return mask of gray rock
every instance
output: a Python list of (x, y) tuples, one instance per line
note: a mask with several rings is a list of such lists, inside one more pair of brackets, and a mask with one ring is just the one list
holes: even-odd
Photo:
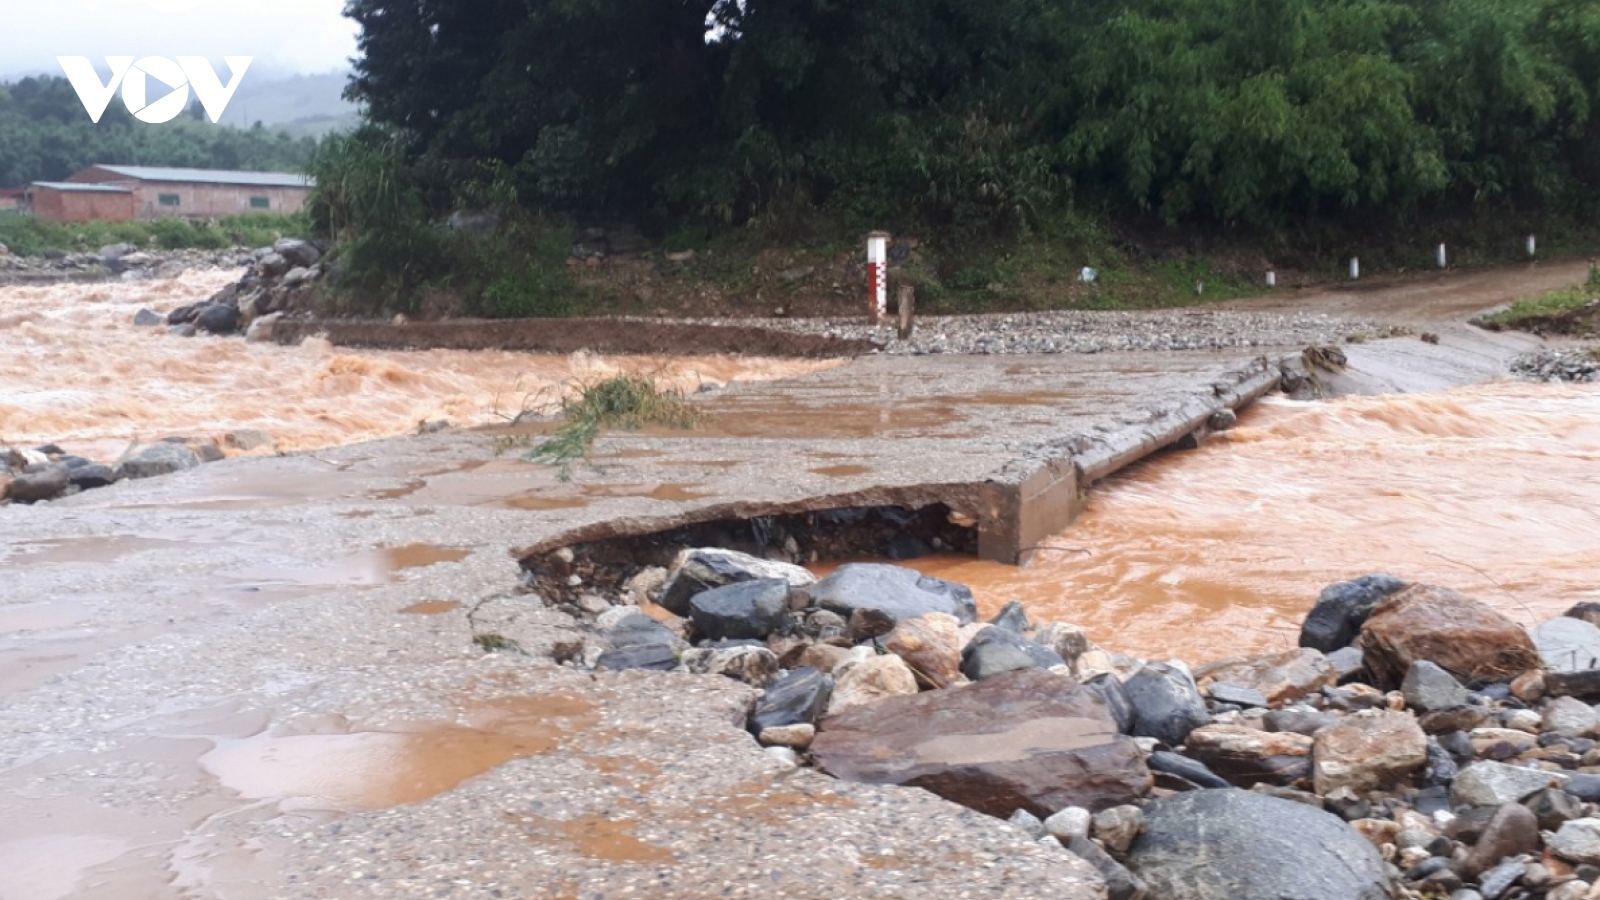
[(15, 475), (6, 496), (15, 503), (30, 503), (53, 500), (64, 494), (71, 484), (69, 467), (61, 463), (54, 463), (33, 471), (25, 472)]
[(488, 234), (493, 232), (499, 227), (500, 217), (498, 213), (491, 210), (460, 210), (452, 213), (447, 220), (447, 226), (454, 230), (464, 231), (473, 234)]
[(1062, 658), (1053, 651), (1027, 640), (1019, 632), (997, 626), (983, 629), (968, 644), (962, 652), (961, 673), (975, 682), (1017, 669), (1046, 668), (1064, 664)]
[(1157, 800), (1146, 807), (1146, 832), (1133, 844), (1127, 858), (1129, 869), (1149, 885), (1150, 896), (1167, 900), (1386, 900), (1390, 895), (1386, 867), (1373, 845), (1335, 816), (1307, 805), (1236, 789), (1187, 792)]
[(1575, 736), (1586, 736), (1595, 732), (1600, 725), (1600, 716), (1593, 706), (1571, 697), (1556, 697), (1547, 705), (1540, 720), (1540, 726), (1543, 731)]
[(1307, 708), (1295, 707), (1288, 707), (1281, 709), (1269, 711), (1263, 719), (1264, 730), (1275, 732), (1292, 732), (1307, 735), (1314, 735), (1318, 730), (1337, 723), (1340, 719), (1334, 715)]
[(1139, 807), (1131, 805), (1123, 805), (1103, 810), (1093, 816), (1093, 836), (1112, 852), (1121, 853), (1126, 851), (1144, 828), (1145, 820), (1143, 812)]
[(1600, 864), (1600, 819), (1592, 818), (1583, 818), (1566, 821), (1547, 841), (1548, 848), (1556, 855), (1572, 863), (1593, 865)]
[(1355, 646), (1348, 646), (1326, 653), (1326, 659), (1335, 671), (1337, 683), (1341, 684), (1350, 681), (1360, 674), (1365, 664), (1364, 655), (1360, 648)]
[(750, 730), (757, 734), (768, 728), (799, 724), (813, 724), (827, 707), (834, 688), (834, 678), (814, 668), (803, 667), (792, 670), (767, 686), (763, 696), (756, 702), (749, 721)]
[(1196, 686), (1186, 673), (1166, 664), (1152, 663), (1143, 667), (1123, 684), (1134, 711), (1133, 735), (1154, 737), (1171, 746), (1179, 746), (1193, 729), (1209, 722), (1209, 714)]
[(1255, 689), (1227, 682), (1215, 682), (1209, 686), (1208, 693), (1212, 700), (1221, 703), (1231, 704), (1244, 707), (1265, 707), (1270, 704), (1265, 695)]
[(1535, 816), (1539, 830), (1556, 831), (1565, 822), (1584, 816), (1584, 804), (1567, 792), (1556, 788), (1549, 788), (1537, 792), (1520, 802)]
[(318, 269), (302, 267), (294, 267), (284, 274), (281, 282), (284, 288), (297, 287), (315, 280), (320, 273)]
[(1087, 838), (1075, 837), (1066, 843), (1066, 848), (1072, 853), (1092, 865), (1100, 874), (1106, 885), (1108, 900), (1139, 900), (1147, 895), (1147, 887), (1144, 881), (1108, 854), (1095, 843)]
[(1543, 623), (1529, 631), (1547, 672), (1570, 673), (1600, 669), (1600, 629), (1586, 621), (1576, 618), (1560, 617)]
[(841, 566), (806, 590), (814, 604), (848, 618), (858, 610), (869, 609), (883, 614), (893, 621), (939, 612), (951, 614), (964, 624), (975, 621), (976, 604), (970, 589), (962, 585), (923, 575), (911, 569), (884, 564), (864, 563)]
[(679, 636), (663, 624), (638, 611), (627, 611), (617, 621), (604, 631), (605, 635), (614, 647), (626, 647), (644, 644), (657, 644), (675, 648), (680, 642)]
[(130, 478), (135, 479), (159, 476), (195, 468), (201, 464), (200, 457), (191, 449), (181, 444), (165, 442), (160, 442), (139, 448), (121, 462), (117, 468), (118, 479)]
[(1453, 804), (1480, 807), (1501, 805), (1518, 801), (1544, 788), (1565, 783), (1569, 777), (1561, 773), (1515, 766), (1493, 761), (1479, 761), (1460, 770), (1452, 785), (1451, 796)]
[(108, 264), (130, 254), (137, 252), (137, 246), (126, 242), (102, 246), (97, 253), (101, 261)]
[(780, 668), (777, 656), (767, 646), (739, 646), (692, 648), (682, 652), (679, 663), (688, 671), (695, 674), (721, 675), (760, 687), (771, 681), (778, 673)]
[(179, 337), (194, 337), (197, 332), (195, 325), (191, 322), (174, 325), (169, 325), (168, 330), (168, 335)]
[(287, 258), (273, 251), (258, 259), (256, 265), (262, 277), (269, 279), (275, 279), (283, 275), (293, 266)]
[(759, 579), (717, 587), (697, 594), (690, 600), (690, 618), (698, 635), (709, 640), (739, 639), (763, 639), (784, 626), (788, 609), (790, 584), (782, 579)]
[(151, 327), (162, 326), (166, 324), (166, 317), (149, 309), (140, 308), (135, 315), (133, 325), (137, 327)]
[(1035, 839), (1049, 836), (1043, 822), (1036, 816), (1024, 809), (1017, 809), (1007, 821), (1012, 825), (1023, 831)]
[(1013, 600), (1007, 603), (998, 614), (991, 619), (989, 624), (1021, 635), (1026, 634), (1030, 625), (1024, 606), (1020, 601)]
[(1303, 623), (1299, 641), (1300, 646), (1313, 648), (1329, 653), (1351, 644), (1359, 632), (1362, 624), (1377, 604), (1407, 585), (1393, 576), (1379, 574), (1363, 577), (1329, 586), (1322, 591), (1316, 604)]
[(214, 304), (201, 309), (194, 322), (195, 330), (217, 335), (230, 335), (239, 329), (239, 311), (229, 304)]
[(718, 548), (694, 548), (681, 552), (670, 567), (659, 604), (678, 616), (690, 615), (690, 599), (703, 591), (731, 584), (761, 579), (780, 579), (795, 587), (803, 587), (817, 582), (815, 576), (806, 569), (791, 564), (767, 560), (735, 551)]
[(1510, 860), (1499, 865), (1483, 875), (1479, 883), (1480, 893), (1487, 900), (1497, 900), (1522, 878), (1525, 868), (1524, 864), (1518, 860)]
[(1134, 713), (1132, 704), (1121, 681), (1113, 673), (1102, 673), (1085, 680), (1084, 685), (1102, 697), (1122, 733), (1131, 733), (1134, 720)]
[(1430, 661), (1422, 660), (1413, 664), (1408, 671), (1402, 684), (1401, 690), (1408, 705), (1416, 709), (1426, 711), (1445, 709), (1465, 705), (1468, 700), (1468, 692), (1450, 673)]
[(1600, 803), (1600, 774), (1586, 773), (1575, 773), (1561, 786), (1565, 791), (1582, 802)]
[(1088, 838), (1092, 817), (1089, 810), (1075, 806), (1065, 808), (1045, 819), (1043, 823), (1047, 832), (1065, 844), (1076, 838)]
[(657, 643), (642, 643), (629, 646), (613, 648), (602, 653), (596, 663), (596, 668), (615, 671), (639, 669), (663, 671), (669, 671), (677, 667), (678, 661), (674, 647)]
[(321, 252), (313, 245), (307, 241), (295, 239), (280, 239), (273, 246), (273, 251), (294, 266), (299, 267), (309, 267), (317, 263), (321, 256)]
[(1433, 737), (1429, 737), (1426, 749), (1426, 761), (1421, 776), (1422, 785), (1430, 787), (1437, 786), (1442, 787), (1450, 785), (1459, 773), (1459, 768), (1453, 756)]
[(1537, 817), (1528, 809), (1518, 803), (1508, 803), (1499, 807), (1484, 828), (1462, 866), (1462, 873), (1473, 878), (1492, 868), (1506, 858), (1537, 851), (1540, 839)]
[(90, 463), (86, 465), (71, 467), (69, 471), (69, 480), (72, 485), (85, 490), (108, 486), (117, 480), (115, 471), (107, 465), (95, 463)]
[(1173, 776), (1192, 786), (1207, 789), (1227, 788), (1231, 786), (1228, 781), (1219, 776), (1202, 763), (1171, 751), (1156, 751), (1150, 755), (1147, 761), (1148, 767), (1157, 774), (1157, 785), (1162, 784), (1161, 774)]

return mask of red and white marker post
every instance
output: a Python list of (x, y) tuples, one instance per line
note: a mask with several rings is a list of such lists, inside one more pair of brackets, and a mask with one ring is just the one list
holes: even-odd
[(867, 266), (869, 297), (869, 320), (875, 325), (883, 323), (887, 317), (887, 247), (890, 235), (880, 231), (869, 234), (867, 238)]

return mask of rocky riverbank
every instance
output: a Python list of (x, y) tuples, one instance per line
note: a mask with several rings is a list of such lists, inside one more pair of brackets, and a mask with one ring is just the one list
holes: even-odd
[(11, 254), (0, 244), (0, 285), (38, 283), (57, 281), (99, 281), (110, 280), (137, 281), (176, 277), (183, 272), (196, 269), (230, 269), (245, 265), (249, 260), (249, 251), (243, 248), (224, 250), (142, 250), (131, 243), (106, 245), (95, 252), (66, 253), (50, 252), (40, 256), (22, 256)]
[[(1112, 900), (1247, 900), (1289, 897), (1364, 900), (1450, 896), (1458, 900), (1546, 897), (1567, 900), (1600, 896), (1600, 717), (1600, 605), (1585, 604), (1530, 631), (1455, 590), (1376, 575), (1327, 587), (1303, 623), (1297, 649), (1194, 667), (1107, 652), (1071, 623), (1032, 623), (1019, 603), (980, 623), (968, 588), (890, 565), (846, 564), (820, 580), (803, 568), (718, 548), (684, 551), (671, 568), (638, 571), (612, 598), (587, 592), (581, 564), (566, 573), (566, 592), (549, 604), (589, 624), (547, 648), (560, 663), (580, 669), (683, 671), (729, 677), (762, 689), (747, 715), (748, 732), (774, 757), (850, 781), (915, 786), (994, 817), (1099, 870)], [(476, 641), (487, 650), (516, 643), (479, 620)]]
[(1512, 360), (1510, 366), (1512, 373), (1519, 377), (1536, 381), (1560, 381), (1580, 383), (1600, 382), (1600, 347), (1586, 349), (1547, 349), (1521, 355)]
[(30, 449), (13, 448), (0, 444), (0, 506), (10, 503), (29, 504), (55, 500), (85, 491), (109, 486), (123, 480), (149, 478), (188, 470), (226, 457), (224, 446), (235, 452), (270, 451), (274, 445), (271, 436), (256, 429), (240, 429), (224, 434), (220, 440), (174, 437), (148, 444), (129, 446), (120, 458), (110, 461), (99, 461), (65, 452), (59, 445), (49, 444)]

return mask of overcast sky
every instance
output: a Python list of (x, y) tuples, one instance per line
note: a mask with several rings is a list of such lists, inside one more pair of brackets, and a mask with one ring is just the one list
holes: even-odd
[(355, 50), (356, 26), (340, 14), (345, 0), (0, 0), (0, 77), (42, 73), (62, 74), (56, 56), (89, 56), (104, 75), (104, 56), (206, 56), (226, 79), (222, 57), (233, 55), (254, 56), (250, 73), (270, 77), (301, 73), (318, 73), (344, 69)]

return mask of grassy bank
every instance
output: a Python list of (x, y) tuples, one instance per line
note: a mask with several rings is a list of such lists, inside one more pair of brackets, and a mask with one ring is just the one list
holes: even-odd
[(1519, 299), (1506, 309), (1477, 318), (1476, 324), (1492, 330), (1518, 330), (1542, 334), (1593, 335), (1600, 326), (1600, 269), (1591, 268), (1590, 276), (1585, 284)]
[(145, 249), (224, 249), (235, 246), (260, 247), (286, 236), (305, 237), (309, 229), (304, 216), (269, 215), (232, 217), (215, 220), (193, 220), (173, 218), (125, 222), (47, 223), (28, 215), (0, 213), (0, 241), (15, 255), (40, 255), (52, 251), (65, 253), (92, 252), (108, 244), (129, 243)]

